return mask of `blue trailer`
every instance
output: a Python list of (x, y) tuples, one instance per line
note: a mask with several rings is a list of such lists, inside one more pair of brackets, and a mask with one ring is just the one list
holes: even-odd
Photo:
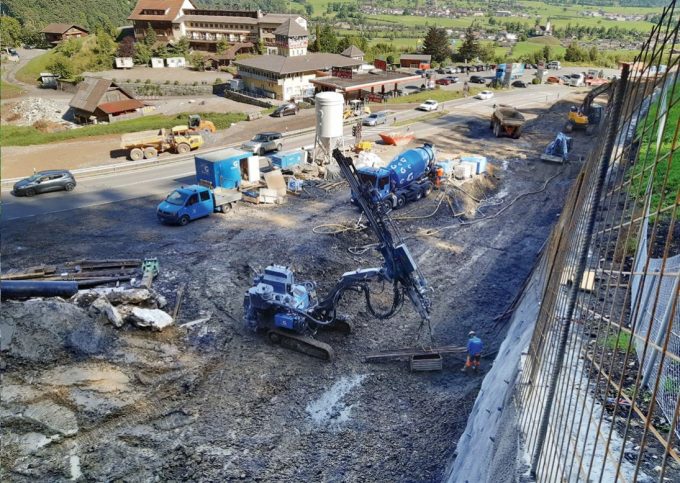
[(219, 188), (234, 189), (240, 186), (242, 179), (242, 173), (246, 171), (247, 158), (254, 155), (252, 152), (231, 148), (227, 148), (212, 153), (196, 155), (195, 157), (196, 179), (198, 184), (204, 186), (211, 188)]
[[(402, 208), (407, 202), (418, 200), (429, 195), (434, 187), (432, 180), (436, 170), (435, 162), (436, 150), (432, 144), (425, 144), (421, 147), (410, 149), (396, 156), (387, 167), (376, 168), (370, 167), (357, 168), (357, 173), (361, 184), (370, 184), (373, 201), (391, 209)], [(354, 193), (351, 199), (354, 203)]]

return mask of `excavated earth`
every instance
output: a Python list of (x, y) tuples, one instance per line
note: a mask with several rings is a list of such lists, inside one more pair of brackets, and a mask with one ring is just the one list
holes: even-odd
[[(327, 192), (311, 186), (279, 207), (241, 204), (233, 212), (197, 221), (183, 228), (158, 225), (154, 214), (157, 199), (148, 198), (47, 216), (26, 222), (13, 222), (3, 225), (3, 270), (84, 258), (97, 259), (159, 257), (161, 272), (153, 287), (174, 305), (178, 288), (186, 286), (178, 324), (157, 334), (129, 326), (118, 330), (68, 302), (53, 299), (2, 304), (3, 339), (0, 476), (3, 481), (103, 481), (439, 481), (452, 457), (482, 379), (460, 372), (461, 360), (447, 355), (441, 373), (411, 373), (405, 361), (376, 364), (363, 363), (365, 353), (417, 345), (428, 338), (408, 300), (399, 314), (386, 322), (370, 318), (360, 297), (348, 294), (340, 308), (353, 324), (353, 334), (318, 334), (335, 348), (336, 360), (327, 363), (268, 343), (261, 336), (246, 331), (241, 323), (243, 298), (254, 274), (272, 262), (292, 266), (300, 280), (317, 280), (321, 295), (347, 270), (381, 265), (379, 254), (362, 248), (375, 240), (367, 231), (347, 231), (334, 235), (314, 233), (313, 228), (326, 223), (353, 226), (359, 215), (349, 202), (346, 187)], [(505, 330), (501, 316), (519, 291), (553, 225), (587, 146), (585, 134), (577, 133), (573, 161), (565, 165), (544, 164), (537, 157), (563, 124), (569, 104), (560, 103), (530, 122), (520, 140), (491, 138), (485, 118), (429, 138), (443, 152), (475, 151), (491, 158), (494, 174), (468, 182), (461, 189), (447, 188), (448, 199), (438, 192), (393, 214), (431, 288), (433, 337), (436, 345), (465, 345), (467, 331), (475, 329), (491, 351), (501, 343)], [(386, 307), (391, 297), (385, 292), (375, 298)], [(186, 327), (180, 324), (208, 318)], [(454, 218), (451, 211), (468, 213)]]

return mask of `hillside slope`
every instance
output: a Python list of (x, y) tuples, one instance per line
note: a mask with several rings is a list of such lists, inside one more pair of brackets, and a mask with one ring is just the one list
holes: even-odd
[(88, 28), (92, 28), (109, 23), (114, 26), (121, 26), (127, 23), (126, 19), (132, 10), (136, 0), (4, 0), (2, 8), (4, 14), (17, 18), (22, 24), (30, 29), (41, 29), (46, 25), (53, 22), (74, 23)]

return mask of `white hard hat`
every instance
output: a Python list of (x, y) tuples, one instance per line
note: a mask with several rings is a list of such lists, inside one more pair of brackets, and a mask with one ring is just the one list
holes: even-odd
[(470, 331), (468, 334), (469, 337), (475, 336), (476, 335), (475, 331)]

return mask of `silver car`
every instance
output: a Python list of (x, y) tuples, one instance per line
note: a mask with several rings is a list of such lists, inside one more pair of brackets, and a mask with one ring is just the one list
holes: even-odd
[(282, 134), (279, 132), (266, 132), (258, 134), (249, 141), (241, 145), (242, 149), (253, 152), (254, 154), (261, 155), (274, 151), (280, 151), (282, 148)]

